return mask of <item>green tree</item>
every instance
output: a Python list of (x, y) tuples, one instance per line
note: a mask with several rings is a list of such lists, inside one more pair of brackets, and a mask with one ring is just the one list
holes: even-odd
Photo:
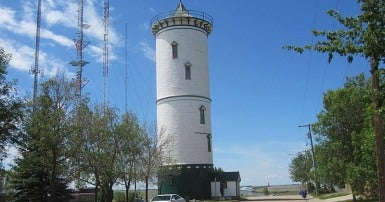
[(142, 154), (140, 157), (140, 175), (145, 184), (145, 201), (149, 201), (148, 198), (148, 193), (149, 183), (152, 182), (156, 183), (158, 186), (158, 191), (159, 191), (164, 180), (168, 178), (169, 175), (176, 176), (180, 175), (180, 166), (177, 165), (173, 156), (170, 156), (170, 154), (165, 152), (165, 150), (170, 151), (172, 150), (172, 140), (170, 137), (164, 136), (165, 130), (162, 129), (158, 130), (154, 126), (155, 124), (151, 125), (145, 125), (142, 127), (144, 131), (144, 139), (142, 149)]
[(302, 47), (288, 46), (286, 48), (302, 53), (305, 50), (314, 50), (323, 53), (328, 53), (330, 63), (335, 53), (347, 58), (348, 62), (352, 62), (354, 56), (360, 56), (367, 59), (370, 67), (372, 90), (372, 108), (376, 145), (378, 190), (380, 202), (385, 202), (385, 170), (384, 132), (383, 115), (383, 99), (381, 99), (383, 91), (381, 89), (379, 78), (381, 74), (379, 66), (385, 62), (385, 1), (381, 0), (357, 0), (361, 7), (361, 13), (354, 17), (343, 17), (337, 10), (329, 10), (328, 14), (339, 22), (345, 28), (333, 31), (320, 31), (314, 30), (313, 34), (318, 37), (323, 37), (323, 39), (313, 44)]
[(22, 114), (23, 104), (22, 100), (16, 96), (16, 89), (14, 86), (16, 85), (16, 81), (6, 81), (7, 71), (7, 67), (9, 62), (11, 58), (11, 55), (6, 53), (2, 47), (0, 47), (0, 160), (4, 159), (6, 156), (5, 146), (10, 143), (14, 142), (19, 138), (17, 133), (19, 130), (18, 126), (22, 118)]
[[(92, 125), (92, 112), (88, 105), (88, 98), (83, 98), (80, 102), (76, 104), (75, 108), (70, 115), (71, 119), (71, 127), (73, 128), (73, 132), (68, 140), (68, 145), (72, 155), (70, 155), (69, 163), (70, 163), (69, 171), (74, 179), (76, 189), (81, 189), (86, 187), (87, 180), (88, 178), (86, 174), (90, 170), (91, 166), (86, 166), (89, 162), (87, 153), (85, 152), (86, 144), (85, 145), (87, 135), (91, 129)], [(97, 197), (97, 193), (94, 195)], [(95, 191), (97, 192), (97, 188)]]
[(25, 134), (17, 146), (21, 155), (16, 161), (16, 165), (14, 168), (14, 179), (13, 183), (16, 191), (15, 197), (17, 201), (67, 201), (71, 197), (67, 188), (67, 183), (69, 183), (67, 162), (68, 158), (67, 149), (67, 140), (68, 136), (72, 131), (69, 120), (67, 116), (74, 104), (75, 86), (64, 78), (64, 76), (59, 76), (44, 82), (41, 86), (41, 94), (37, 98), (34, 110), (30, 107), (24, 123)]
[(374, 144), (375, 137), (373, 134), (373, 126), (371, 129), (367, 130), (361, 134), (353, 136), (354, 148), (354, 158), (352, 162), (348, 164), (346, 171), (347, 175), (347, 180), (352, 187), (354, 195), (359, 195), (366, 199), (370, 199), (377, 195), (377, 191), (376, 187), (377, 183), (376, 179), (375, 148), (375, 142)]
[[(119, 137), (116, 132), (116, 126), (118, 123), (118, 119), (115, 108), (108, 106), (96, 105), (92, 111), (89, 110), (87, 106), (83, 106), (77, 111), (83, 114), (77, 114), (78, 119), (82, 123), (75, 123), (75, 127), (77, 128), (77, 132), (80, 137), (78, 140), (81, 146), (79, 148), (77, 157), (73, 161), (78, 168), (74, 169), (79, 181), (86, 182), (95, 185), (95, 201), (111, 202), (113, 199), (113, 186), (116, 182), (119, 176), (119, 155), (120, 151), (119, 142)], [(99, 187), (101, 192), (100, 199), (98, 197), (98, 193)]]
[(268, 187), (264, 187), (263, 190), (264, 197), (265, 196), (271, 195), (270, 194)]
[(291, 162), (289, 166), (289, 171), (291, 180), (297, 182), (301, 182), (303, 186), (304, 185), (305, 185), (311, 181), (311, 179), (314, 179), (314, 173), (311, 172), (313, 166), (311, 152), (307, 150), (308, 151), (301, 152), (296, 155), (291, 161)]
[(317, 176), (320, 183), (323, 188), (323, 192), (334, 192), (334, 186), (337, 185), (341, 187), (345, 186), (346, 180), (346, 165), (343, 163), (345, 162), (341, 155), (339, 155), (340, 148), (342, 148), (341, 142), (333, 142), (324, 140), (314, 147), (317, 152), (316, 154), (317, 170)]
[[(143, 131), (135, 114), (128, 112), (123, 114), (121, 119), (116, 128), (116, 132), (119, 137), (119, 141), (118, 146), (120, 151), (118, 164), (119, 176), (120, 180), (124, 182), (125, 188), (125, 198), (126, 202), (128, 202), (129, 198), (129, 192), (131, 183), (134, 181), (134, 184), (140, 178), (139, 174), (140, 156), (142, 156), (143, 141), (144, 141), (143, 135)], [(135, 189), (136, 192), (136, 186)]]
[(141, 168), (140, 172), (141, 177), (145, 183), (145, 201), (149, 201), (148, 198), (148, 192), (149, 184), (150, 180), (154, 179), (160, 170), (161, 160), (162, 162), (160, 148), (162, 147), (163, 143), (159, 142), (158, 135), (157, 137), (156, 130), (155, 131), (154, 128), (144, 126), (144, 138), (142, 150), (143, 151), (141, 156), (140, 157), (140, 161), (141, 163), (140, 168)]
[[(372, 115), (372, 107), (370, 97), (370, 84), (363, 74), (361, 74), (353, 78), (349, 78), (343, 88), (328, 91), (324, 96), (324, 108), (318, 116), (318, 122), (313, 125), (313, 129), (318, 135), (317, 158), (318, 168), (317, 172), (320, 177), (321, 182), (330, 187), (333, 185), (341, 185), (347, 182), (352, 186), (354, 194), (362, 194), (365, 183), (372, 187), (376, 185), (375, 175), (370, 175), (375, 173), (374, 142)], [(371, 194), (377, 193), (372, 191)]]

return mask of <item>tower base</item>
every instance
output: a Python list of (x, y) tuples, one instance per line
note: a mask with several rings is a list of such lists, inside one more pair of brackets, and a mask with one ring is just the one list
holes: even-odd
[(160, 185), (158, 188), (158, 194), (178, 194), (182, 196), (187, 200), (198, 199), (207, 199), (211, 198), (211, 188), (210, 184), (212, 180), (213, 170), (213, 164), (186, 164), (184, 165), (180, 165), (174, 166), (178, 168), (165, 167), (161, 170), (167, 170), (170, 172), (164, 172), (160, 176)]

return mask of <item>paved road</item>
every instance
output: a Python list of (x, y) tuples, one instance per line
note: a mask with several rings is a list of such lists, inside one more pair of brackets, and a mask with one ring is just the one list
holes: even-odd
[(299, 195), (288, 195), (286, 196), (268, 196), (252, 197), (248, 197), (248, 201), (268, 202), (269, 201), (280, 201), (299, 202), (306, 202), (304, 201), (313, 202), (339, 202), (343, 201), (352, 200), (352, 195), (348, 195), (346, 196), (333, 198), (329, 199), (321, 200), (310, 196), (305, 199), (304, 199)]

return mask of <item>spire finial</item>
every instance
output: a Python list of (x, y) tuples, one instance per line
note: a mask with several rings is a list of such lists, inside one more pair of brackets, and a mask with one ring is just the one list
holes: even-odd
[(189, 15), (187, 10), (184, 6), (182, 2), (182, 0), (179, 0), (179, 3), (177, 7), (173, 16), (187, 16)]

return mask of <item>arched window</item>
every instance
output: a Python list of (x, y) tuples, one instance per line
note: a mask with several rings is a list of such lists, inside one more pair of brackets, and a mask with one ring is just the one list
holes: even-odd
[(185, 79), (187, 80), (191, 80), (191, 63), (190, 62), (186, 62), (184, 66), (185, 66)]
[(206, 108), (203, 106), (202, 106), (199, 108), (200, 112), (200, 124), (205, 124), (205, 112)]
[(171, 43), (172, 51), (172, 57), (173, 59), (178, 58), (178, 43), (174, 41)]
[(211, 152), (211, 138), (212, 138), (211, 134), (207, 134), (207, 140), (208, 148), (208, 152)]

